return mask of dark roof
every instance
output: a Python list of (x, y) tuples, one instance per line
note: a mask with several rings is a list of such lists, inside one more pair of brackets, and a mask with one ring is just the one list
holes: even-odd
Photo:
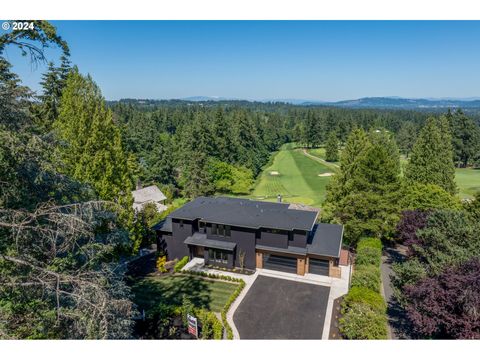
[(305, 248), (289, 246), (286, 248), (281, 248), (268, 246), (260, 245), (256, 245), (255, 249), (259, 250), (263, 250), (272, 252), (276, 252), (288, 254), (302, 255), (306, 255), (307, 251), (307, 249)]
[(195, 233), (191, 236), (187, 237), (184, 241), (185, 244), (190, 245), (203, 246), (207, 248), (212, 248), (224, 250), (232, 250), (236, 247), (236, 243), (232, 242), (223, 241), (208, 239), (205, 234)]
[(153, 230), (156, 230), (166, 232), (172, 232), (172, 219), (169, 217), (166, 218), (152, 227)]
[(253, 228), (266, 228), (290, 230), (296, 229), (301, 230), (310, 231), (314, 224), (318, 215), (317, 211), (310, 211), (289, 209), (289, 203), (278, 203), (255, 201), (245, 199), (222, 197), (199, 197), (171, 213), (168, 217), (189, 220), (201, 219), (207, 222), (218, 223), (228, 225)]
[(343, 233), (343, 225), (333, 224), (329, 224), (321, 223), (316, 225), (314, 229), (314, 234), (311, 239), (311, 240), (307, 245), (307, 250), (308, 254), (329, 256), (334, 257), (340, 257), (340, 252), (342, 243)]

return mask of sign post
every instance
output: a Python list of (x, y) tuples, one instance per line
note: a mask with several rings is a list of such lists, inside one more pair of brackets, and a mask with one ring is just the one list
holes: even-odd
[(188, 333), (191, 334), (197, 338), (198, 338), (198, 327), (197, 318), (189, 314), (187, 314), (188, 326)]

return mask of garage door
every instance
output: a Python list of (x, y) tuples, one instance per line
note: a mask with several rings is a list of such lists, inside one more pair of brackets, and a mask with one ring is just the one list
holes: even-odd
[(309, 273), (327, 276), (329, 275), (329, 261), (325, 260), (309, 258)]
[(295, 258), (275, 255), (267, 254), (263, 254), (263, 268), (267, 269), (292, 273), (297, 273), (297, 259)]

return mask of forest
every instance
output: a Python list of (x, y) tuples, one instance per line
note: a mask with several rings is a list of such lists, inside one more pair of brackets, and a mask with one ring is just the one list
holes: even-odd
[[(37, 21), (34, 29), (2, 35), (0, 44), (0, 339), (120, 339), (133, 337), (134, 317), (138, 315), (125, 277), (127, 260), (138, 254), (139, 249), (154, 242), (151, 225), (168, 214), (133, 213), (131, 191), (138, 185), (158, 185), (171, 204), (169, 211), (188, 199), (203, 195), (249, 195), (260, 172), (271, 160), (271, 154), (287, 143), (295, 143), (306, 148), (327, 147), (327, 161), (340, 161), (340, 169), (328, 186), (326, 200), (322, 207), (322, 221), (345, 224), (345, 240), (352, 250), (367, 237), (376, 237), (385, 243), (402, 243), (409, 248), (407, 260), (396, 265), (398, 299), (417, 338), (479, 338), (480, 334), (478, 266), (480, 253), (479, 198), (465, 202), (459, 201), (454, 176), (455, 167), (480, 167), (480, 130), (478, 120), (456, 109), (443, 114), (401, 110), (349, 109), (240, 101), (208, 102), (128, 100), (107, 102), (93, 78), (71, 63), (69, 47), (49, 22)], [(42, 49), (51, 46), (59, 47), (63, 53), (56, 62), (50, 62), (42, 78), (42, 91), (39, 95), (25, 86), (3, 54), (6, 47), (21, 48), (25, 62), (46, 62)], [(347, 308), (351, 325), (362, 316), (362, 307)], [(351, 338), (369, 338), (353, 330), (348, 332)], [(400, 162), (401, 156), (409, 161), (403, 172)], [(450, 295), (459, 289), (469, 289), (460, 295)], [(372, 315), (373, 327), (377, 325), (378, 313)], [(439, 303), (445, 303), (437, 313), (433, 311)]]

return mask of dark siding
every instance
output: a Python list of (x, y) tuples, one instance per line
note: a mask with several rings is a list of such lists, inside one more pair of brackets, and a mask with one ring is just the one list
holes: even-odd
[(240, 268), (240, 256), (241, 252), (245, 252), (245, 268), (250, 269), (255, 269), (256, 263), (255, 256), (255, 230), (251, 229), (246, 229), (232, 228), (231, 233), (231, 241), (236, 242), (237, 246), (235, 250), (235, 266)]
[(180, 220), (172, 219), (172, 230), (173, 236), (165, 239), (167, 244), (167, 256), (168, 260), (172, 260), (176, 258), (180, 259), (185, 256), (189, 256), (190, 254), (188, 246), (184, 244), (184, 240), (189, 236), (193, 235), (192, 223), (188, 221), (184, 221), (182, 228), (179, 221)]
[(290, 240), (289, 246), (291, 246), (305, 248), (307, 244), (307, 232), (303, 231), (299, 231), (295, 230), (293, 233), (293, 238), (291, 242)]
[(288, 246), (288, 232), (286, 231), (282, 231), (279, 233), (273, 233), (262, 230), (260, 233), (260, 237), (261, 238), (257, 239), (257, 244), (260, 245), (274, 247), (283, 248), (287, 248)]

